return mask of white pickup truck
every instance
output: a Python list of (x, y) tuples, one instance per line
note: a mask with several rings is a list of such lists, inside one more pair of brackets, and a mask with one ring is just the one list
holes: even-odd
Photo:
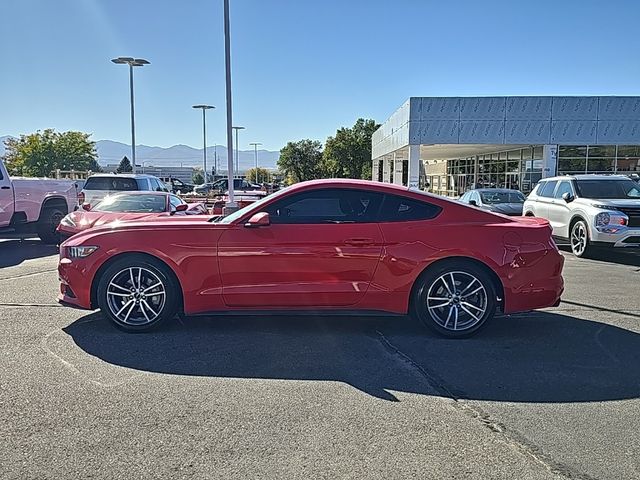
[(58, 235), (56, 229), (62, 218), (76, 207), (78, 201), (77, 196), (77, 186), (75, 182), (70, 180), (62, 180), (20, 177), (9, 178), (4, 162), (0, 161), (0, 238), (5, 234), (25, 234), (35, 231), (43, 242), (54, 244), (58, 242)]

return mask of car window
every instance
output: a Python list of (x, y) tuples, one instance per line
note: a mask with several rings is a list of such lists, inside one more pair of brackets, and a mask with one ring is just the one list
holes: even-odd
[(123, 177), (118, 177), (114, 175), (113, 177), (89, 177), (85, 183), (83, 190), (95, 190), (118, 191), (134, 191), (139, 189), (135, 179)]
[(483, 204), (494, 205), (494, 204), (515, 203), (524, 203), (525, 199), (523, 194), (521, 192), (513, 190), (514, 191), (501, 191), (497, 190), (495, 191), (484, 191), (480, 193), (480, 196)]
[(143, 213), (158, 213), (166, 211), (166, 200), (164, 195), (150, 194), (126, 194), (122, 195), (114, 195), (106, 198), (93, 207), (91, 211), (116, 212)]
[(375, 221), (383, 195), (376, 192), (352, 189), (320, 189), (293, 195), (273, 204), (265, 209), (269, 214), (271, 222), (278, 224), (305, 224), (369, 222)]
[(566, 193), (573, 195), (573, 190), (570, 182), (568, 181), (561, 181), (559, 184), (554, 196), (556, 198), (561, 199), (563, 194)]
[(184, 203), (180, 198), (174, 195), (170, 195), (169, 198), (170, 203), (172, 207), (172, 210), (175, 210), (176, 207)]
[(613, 199), (640, 198), (640, 184), (637, 183), (630, 179), (607, 179), (605, 180), (580, 180), (576, 181), (577, 188), (581, 197), (597, 199)]
[(478, 206), (481, 202), (480, 201), (480, 196), (478, 192), (477, 191), (473, 191), (475, 192), (472, 192), (470, 200), (471, 200), (475, 201)]
[(549, 198), (553, 197), (553, 194), (557, 181), (548, 181), (546, 182), (545, 182), (540, 186), (538, 190), (537, 195), (541, 197), (545, 197)]
[(469, 191), (465, 193), (464, 193), (460, 199), (460, 201), (467, 203), (468, 203), (470, 196), (471, 192)]
[(153, 189), (149, 187), (148, 179), (144, 178), (139, 178), (137, 179), (136, 179), (138, 184), (139, 190), (151, 190)]
[(434, 218), (439, 214), (442, 208), (427, 202), (397, 195), (386, 194), (383, 203), (379, 216), (379, 221), (384, 222), (396, 222), (407, 221), (426, 220)]

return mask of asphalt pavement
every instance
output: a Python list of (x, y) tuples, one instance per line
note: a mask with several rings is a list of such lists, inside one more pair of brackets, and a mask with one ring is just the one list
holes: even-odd
[(479, 336), (464, 340), (446, 340), (429, 333), (408, 319), (393, 317), (246, 317), (184, 318), (150, 334), (132, 335), (115, 330), (97, 314), (57, 306), (56, 249), (34, 241), (0, 243), (0, 479), (97, 478), (325, 478), (640, 479), (640, 254), (607, 251), (594, 260), (579, 260), (566, 253), (565, 276), (566, 290), (561, 307), (495, 319)]

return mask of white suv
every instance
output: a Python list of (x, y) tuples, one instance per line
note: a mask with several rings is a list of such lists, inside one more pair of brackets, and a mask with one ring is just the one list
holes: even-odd
[(78, 201), (79, 205), (86, 203), (94, 205), (109, 195), (120, 192), (127, 191), (168, 191), (166, 185), (155, 176), (142, 174), (97, 174), (89, 177), (86, 181), (81, 192), (78, 195)]
[(622, 175), (572, 175), (544, 179), (538, 183), (525, 202), (523, 210), (525, 216), (535, 216), (548, 219), (552, 227), (554, 237), (570, 243), (572, 251), (578, 257), (588, 256), (593, 247), (599, 246), (614, 247), (640, 247), (640, 184)]

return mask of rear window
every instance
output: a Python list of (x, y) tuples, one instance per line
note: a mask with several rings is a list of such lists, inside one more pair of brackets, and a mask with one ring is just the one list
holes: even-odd
[(84, 186), (84, 190), (122, 191), (135, 191), (139, 190), (138, 186), (134, 178), (128, 178), (113, 176), (115, 177), (90, 177), (86, 182)]
[(436, 217), (441, 211), (440, 207), (426, 202), (408, 198), (406, 197), (387, 194), (384, 199), (379, 216), (380, 222), (397, 222), (408, 221), (427, 220)]

